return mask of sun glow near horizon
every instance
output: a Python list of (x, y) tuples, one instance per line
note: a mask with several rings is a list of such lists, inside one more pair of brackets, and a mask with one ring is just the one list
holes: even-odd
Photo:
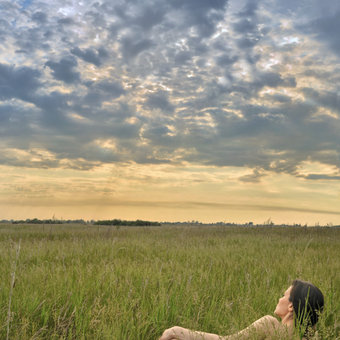
[[(324, 187), (322, 180), (313, 183), (313, 187), (306, 178), (298, 178), (285, 174), (261, 173), (261, 182), (250, 169), (233, 167), (227, 168), (185, 165), (142, 165), (134, 163), (99, 167), (90, 171), (63, 169), (33, 169), (2, 166), (0, 205), (2, 219), (49, 218), (54, 215), (59, 218), (72, 219), (82, 218), (87, 220), (115, 218), (128, 219), (143, 219), (172, 222), (197, 220), (208, 223), (222, 221), (241, 223), (247, 222), (262, 223), (270, 218), (276, 223), (298, 224), (340, 224), (340, 214), (337, 210), (338, 206), (338, 189), (335, 185), (332, 191)], [(6, 184), (9, 178), (12, 185)], [(3, 176), (6, 172), (11, 174)]]

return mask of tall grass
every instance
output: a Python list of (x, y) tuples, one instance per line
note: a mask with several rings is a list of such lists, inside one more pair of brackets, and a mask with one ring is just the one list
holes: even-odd
[[(325, 296), (325, 310), (318, 324), (321, 339), (335, 339), (339, 337), (340, 287), (339, 266), (340, 230), (333, 228), (292, 228), (178, 227), (169, 226), (140, 228), (128, 227), (76, 226), (0, 225), (0, 339), (6, 338), (8, 305), (11, 297), (11, 321), (8, 339), (130, 339), (134, 340), (157, 339), (165, 328), (175, 325), (220, 334), (229, 334), (245, 327), (263, 315), (272, 314), (278, 299), (294, 278), (308, 280), (319, 286)], [(21, 251), (16, 268), (16, 282), (11, 294), (11, 277), (19, 239), (21, 239)]]

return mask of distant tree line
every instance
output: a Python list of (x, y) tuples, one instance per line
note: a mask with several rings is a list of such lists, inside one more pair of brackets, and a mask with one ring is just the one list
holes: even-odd
[(161, 223), (141, 220), (130, 221), (117, 219), (112, 219), (114, 220), (100, 220), (93, 223), (95, 225), (105, 225), (124, 226), (161, 226)]
[(87, 224), (87, 222), (82, 219), (70, 220), (47, 219), (42, 219), (33, 218), (35, 219), (16, 220), (9, 220), (11, 221), (4, 220), (0, 222), (3, 222), (15, 224)]
[[(4, 219), (0, 220), (0, 223), (17, 224), (76, 224), (91, 225), (122, 226), (152, 226), (171, 225), (175, 225), (182, 226), (180, 225), (213, 226), (245, 227), (307, 227), (307, 224), (303, 225), (299, 224), (274, 224), (270, 219), (261, 224), (255, 224), (252, 222), (248, 222), (243, 224), (224, 222), (203, 223), (195, 220), (191, 221), (181, 222), (155, 222), (142, 220), (138, 219), (134, 221), (123, 220), (119, 219), (103, 220), (94, 221), (96, 220), (89, 220), (77, 219), (71, 220), (57, 219), (53, 217), (52, 219), (39, 219), (37, 218), (21, 220), (10, 220)], [(340, 225), (333, 225), (332, 223), (328, 223), (322, 226), (317, 222), (314, 227), (340, 227)]]
[(100, 220), (96, 221), (92, 220), (90, 221), (86, 221), (82, 219), (69, 220), (57, 219), (44, 219), (32, 218), (34, 219), (16, 220), (1, 220), (0, 223), (23, 224), (84, 224), (103, 225), (126, 226), (161, 226), (161, 223), (141, 220), (130, 221), (117, 219), (107, 220)]

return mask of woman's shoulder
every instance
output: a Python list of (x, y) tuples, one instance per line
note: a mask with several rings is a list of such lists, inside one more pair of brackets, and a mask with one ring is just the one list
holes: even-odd
[(266, 315), (264, 316), (260, 319), (264, 319), (264, 320), (273, 322), (277, 323), (281, 324), (280, 323), (274, 316), (270, 315)]
[(255, 322), (259, 323), (263, 323), (268, 324), (268, 323), (274, 326), (280, 326), (282, 325), (276, 318), (271, 315), (266, 315), (262, 317)]
[(266, 315), (256, 321), (255, 323), (256, 323), (255, 327), (258, 331), (261, 330), (263, 335), (264, 340), (265, 339), (281, 339), (279, 340), (287, 339), (291, 339), (291, 331), (288, 327), (284, 325), (278, 320), (274, 317), (270, 315)]

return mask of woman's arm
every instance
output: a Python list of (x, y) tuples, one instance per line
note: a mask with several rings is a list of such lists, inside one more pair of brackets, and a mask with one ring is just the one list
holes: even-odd
[(166, 330), (162, 336), (159, 340), (237, 340), (250, 339), (251, 337), (256, 335), (256, 339), (263, 339), (267, 337), (273, 336), (279, 332), (283, 327), (278, 320), (271, 316), (267, 315), (259, 319), (243, 330), (235, 334), (227, 336), (222, 336), (210, 333), (189, 330), (181, 327), (176, 326)]
[(178, 326), (174, 326), (174, 327), (168, 329), (164, 331), (164, 332), (159, 340), (224, 340), (228, 338), (221, 336), (215, 334), (196, 331), (194, 331), (184, 328)]

